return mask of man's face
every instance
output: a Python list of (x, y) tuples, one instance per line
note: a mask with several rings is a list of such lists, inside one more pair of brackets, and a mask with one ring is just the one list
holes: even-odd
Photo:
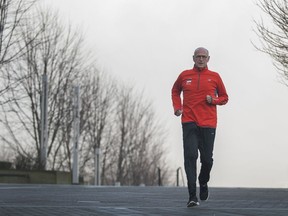
[(195, 65), (199, 68), (204, 68), (206, 67), (210, 57), (209, 56), (207, 50), (203, 49), (199, 49), (195, 51), (193, 58)]

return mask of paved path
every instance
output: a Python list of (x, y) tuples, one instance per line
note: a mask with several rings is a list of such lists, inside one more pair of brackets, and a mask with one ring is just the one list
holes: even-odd
[(211, 193), (209, 201), (200, 203), (200, 206), (192, 208), (186, 208), (187, 196), (187, 189), (183, 187), (103, 187), (71, 185), (20, 185), (0, 184), (0, 216), (49, 216), (47, 215), (60, 216), (90, 216), (94, 215), (105, 216), (115, 215), (126, 216), (134, 216), (145, 215), (158, 216), (163, 215), (168, 216), (173, 215), (226, 216), (238, 216), (242, 215), (249, 216), (269, 216), (273, 215), (278, 216), (288, 216), (288, 189), (260, 189), (214, 188), (210, 189)]

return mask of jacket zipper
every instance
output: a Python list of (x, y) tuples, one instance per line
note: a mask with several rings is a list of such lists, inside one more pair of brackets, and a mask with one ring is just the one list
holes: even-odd
[(199, 90), (200, 82), (200, 72), (198, 72), (198, 77), (197, 90)]

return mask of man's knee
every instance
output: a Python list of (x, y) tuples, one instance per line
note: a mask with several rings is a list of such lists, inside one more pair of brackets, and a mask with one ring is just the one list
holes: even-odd
[(205, 160), (201, 160), (202, 165), (203, 167), (207, 167), (208, 169), (212, 169), (211, 168), (213, 165), (213, 159), (211, 158), (212, 159)]

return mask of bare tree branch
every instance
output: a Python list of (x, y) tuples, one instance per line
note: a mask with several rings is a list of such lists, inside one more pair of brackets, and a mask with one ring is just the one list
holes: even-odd
[(259, 36), (260, 40), (261, 46), (254, 45), (258, 50), (267, 54), (273, 59), (274, 65), (280, 73), (283, 78), (283, 83), (287, 85), (288, 77), (288, 0), (259, 0), (257, 3), (258, 7), (269, 17), (273, 24), (272, 26), (268, 26), (264, 24), (263, 20), (259, 21), (255, 21), (256, 26), (255, 33)]

